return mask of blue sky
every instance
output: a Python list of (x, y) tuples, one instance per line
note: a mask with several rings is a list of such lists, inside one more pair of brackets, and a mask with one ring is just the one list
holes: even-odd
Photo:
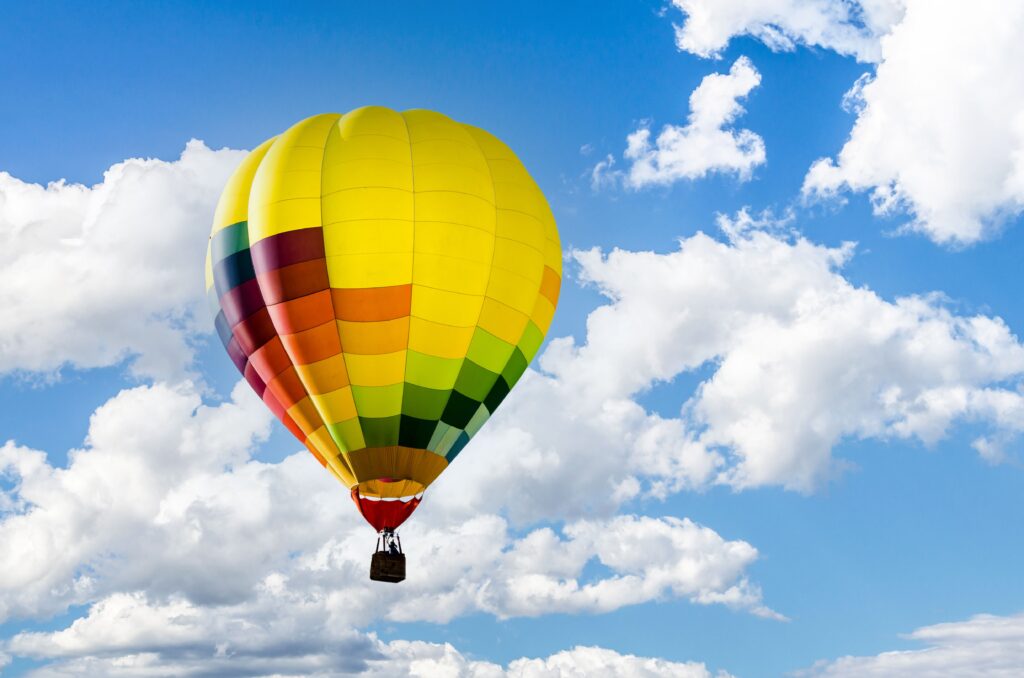
[[(8, 271), (33, 271), (37, 295), (21, 306), (11, 277), (0, 367), (0, 442), (0, 530), (17, 545), (58, 542), (76, 530), (111, 529), (116, 541), (74, 539), (59, 567), (46, 558), (33, 571), (0, 579), (0, 670), (5, 675), (71, 675), (108, 670), (108, 660), (151, 653), (173, 673), (211, 668), (201, 643), (169, 648), (143, 635), (119, 645), (103, 635), (102, 604), (129, 600), (151, 611), (183, 604), (214, 631), (222, 614), (266, 624), (265, 578), (285, 572), (298, 595), (305, 570), (286, 559), (371, 545), (338, 487), (339, 544), (324, 524), (298, 543), (285, 535), (259, 552), (181, 547), (193, 563), (257, 563), (238, 589), (220, 601), (200, 571), (177, 578), (178, 560), (138, 555), (123, 542), (158, 525), (225, 535), (242, 523), (197, 513), (174, 523), (175, 501), (227, 468), (221, 496), (246, 501), (246, 470), (288, 474), (300, 445), (232, 391), (238, 377), (200, 315), (189, 277), (200, 265), (218, 184), (241, 155), (215, 149), (249, 149), (308, 115), (371, 104), (436, 110), (494, 132), (515, 149), (551, 202), (566, 252), (623, 250), (619, 259), (571, 255), (551, 338), (573, 337), (577, 354), (556, 342), (530, 396), (566, 406), (563, 420), (519, 403), (466, 453), (482, 458), (521, 432), (577, 487), (550, 511), (525, 508), (530, 487), (552, 488), (516, 465), (506, 486), (474, 467), (436, 491), (457, 494), (474, 481), (508, 495), (444, 504), (411, 520), (407, 550), (444, 545), (470, 513), (499, 521), (507, 554), (538, 529), (563, 530), (581, 520), (607, 535), (694, 534), (666, 520), (686, 518), (718, 534), (707, 557), (724, 562), (722, 572), (657, 588), (658, 568), (701, 556), (689, 545), (646, 568), (618, 563), (600, 538), (582, 570), (545, 576), (579, 585), (633, 576), (657, 589), (596, 610), (570, 597), (517, 608), (513, 578), (504, 603), (464, 602), (443, 619), (430, 616), (457, 584), (417, 587), (413, 613), (345, 621), (356, 659), (375, 641), (395, 676), (416, 652), (436, 662), (437, 645), (409, 650), (398, 641), (452, 644), (464, 676), (526, 657), (541, 660), (582, 645), (663, 661), (660, 675), (779, 676), (819, 664), (812, 675), (898, 675), (881, 652), (907, 650), (911, 675), (923, 675), (921, 647), (961, 648), (954, 621), (969, 631), (997, 617), (1023, 635), (1020, 431), (1024, 311), (1019, 294), (1024, 182), (1013, 119), (1024, 119), (1024, 85), (1007, 75), (999, 102), (985, 100), (1020, 48), (1003, 41), (991, 7), (937, 9), (895, 0), (883, 11), (827, 0), (808, 3), (817, 32), (791, 19), (786, 1), (711, 3), (662, 3), (305, 3), (24, 3), (8, 6), (0, 30), (0, 111), (0, 230)], [(159, 447), (160, 463), (190, 468), (188, 445), (211, 448), (234, 434), (222, 460), (153, 493), (153, 514), (117, 518), (117, 502), (92, 506), (97, 520), (62, 524), (60, 493), (83, 491), (66, 467), (92, 455), (110, 465)], [(660, 145), (663, 126), (685, 127), (692, 95), (712, 73), (731, 79), (744, 56), (760, 81), (739, 96), (715, 95), (722, 105), (741, 106), (716, 129), (755, 133), (767, 155), (748, 169), (708, 160), (687, 175), (671, 168), (687, 151)], [(606, 446), (574, 451), (560, 446), (613, 401), (681, 427), (660, 440), (674, 465), (663, 471), (641, 447), (651, 421), (577, 432)], [(92, 202), (64, 186), (24, 188), (31, 183), (104, 184), (104, 171), (130, 158), (159, 158), (154, 173)], [(1024, 655), (991, 648), (969, 656), (956, 675), (1010, 675), (1024, 669)], [(185, 422), (210, 443), (125, 426), (125, 454), (113, 450), (122, 417)], [(689, 445), (720, 460), (716, 473), (704, 473), (670, 451)], [(604, 455), (609, 479), (570, 475), (587, 454)], [(499, 554), (462, 578), (480, 587), (490, 568), (518, 568)], [(715, 222), (744, 210), (756, 220), (731, 238)], [(933, 45), (950, 45), (949, 63), (914, 71)], [(28, 449), (44, 451), (51, 470), (29, 483)], [(77, 618), (97, 621), (74, 642), (54, 636)], [(863, 74), (874, 74), (858, 102), (843, 107), (844, 95)], [(830, 157), (838, 179), (810, 180), (809, 167)], [(650, 128), (647, 152), (628, 155), (627, 136)], [(713, 602), (744, 582), (753, 588), (742, 602)], [(611, 486), (629, 476), (638, 490), (610, 500)], [(78, 264), (89, 252), (95, 237), (106, 266)], [(761, 445), (749, 428), (763, 423), (779, 443)], [(307, 614), (277, 597), (274, 618)], [(216, 413), (202, 426), (193, 410), (201, 399)], [(611, 308), (618, 335), (590, 314)], [(643, 157), (653, 160), (653, 178), (635, 173)], [(620, 367), (637, 355), (638, 384)], [(32, 316), (31, 306), (47, 305), (53, 323)], [(594, 167), (610, 155), (615, 163), (595, 181)], [(978, 176), (1005, 191), (972, 190)], [(181, 153), (191, 138), (214, 150)], [(65, 305), (69, 285), (91, 290)], [(145, 249), (150, 242), (173, 243), (175, 253)], [(664, 314), (649, 298), (664, 288)], [(145, 278), (168, 259), (166, 277)], [(289, 645), (268, 631), (270, 649)], [(379, 604), (403, 606), (393, 591)], [(739, 541), (757, 551), (740, 559)], [(573, 389), (597, 383), (592, 397)], [(327, 483), (314, 494), (332, 502)]]

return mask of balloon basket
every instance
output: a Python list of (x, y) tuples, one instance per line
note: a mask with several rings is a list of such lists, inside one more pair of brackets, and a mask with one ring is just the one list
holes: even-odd
[(406, 571), (406, 558), (401, 549), (401, 543), (396, 534), (391, 530), (382, 530), (378, 538), (376, 553), (372, 554), (370, 569), (370, 579), (376, 581), (398, 583), (405, 579)]
[(406, 563), (404, 554), (392, 554), (381, 552), (377, 552), (372, 555), (370, 570), (370, 579), (376, 581), (395, 583), (402, 582), (405, 578)]

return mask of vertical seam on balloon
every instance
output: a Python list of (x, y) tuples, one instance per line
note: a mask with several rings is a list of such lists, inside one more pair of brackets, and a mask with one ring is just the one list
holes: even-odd
[[(327, 146), (331, 132), (343, 116), (339, 113), (328, 129), (323, 141), (319, 186), (319, 204), (321, 239), (324, 239), (323, 190), (324, 170), (327, 159)], [(328, 423), (316, 403), (310, 398), (313, 405), (320, 415), (322, 421), (338, 451), (337, 460), (349, 471), (358, 486), (358, 479), (353, 468), (349, 464), (345, 456), (345, 451), (331, 433)], [(328, 275), (328, 297), (330, 301), (332, 314), (335, 324), (335, 332), (338, 336), (339, 343), (343, 365), (345, 365), (346, 375), (354, 403), (354, 392), (351, 385), (351, 381), (344, 355), (344, 346), (341, 341), (340, 331), (337, 327), (337, 313), (334, 306), (329, 274)], [(326, 256), (324, 261), (325, 273), (327, 273)], [(356, 419), (358, 422), (358, 410)], [(338, 422), (329, 422), (333, 424)]]
[[(499, 380), (503, 378), (502, 374), (514, 357), (516, 350), (519, 350), (519, 345), (528, 330), (531, 323), (532, 323), (536, 326), (533, 320), (533, 309), (530, 312), (526, 314), (527, 320), (519, 337), (513, 346), (512, 352), (509, 358), (506, 362), (498, 376)], [(543, 287), (543, 271), (546, 266), (546, 262), (542, 258), (541, 271), (541, 279), (533, 298), (534, 306), (535, 308), (537, 302), (537, 298), (541, 295), (541, 291)], [(536, 183), (526, 170), (524, 165), (519, 161), (523, 170), (534, 184), (536, 187)], [(537, 220), (543, 225), (543, 221), (539, 220), (536, 215), (531, 214), (527, 215)], [(541, 330), (542, 338), (542, 343), (545, 337), (546, 339), (547, 332)], [(536, 355), (536, 354), (529, 360), (527, 360), (527, 369)], [(519, 210), (508, 210), (510, 211), (514, 211), (526, 214), (526, 213)], [(515, 384), (509, 384), (509, 389), (513, 388)], [(546, 199), (541, 191), (541, 195), (546, 203)], [(545, 232), (545, 240), (547, 240), (547, 236)], [(537, 187), (538, 192), (540, 192), (539, 187)], [(493, 415), (493, 411), (488, 414)], [(523, 241), (516, 241), (521, 243)], [(538, 330), (540, 329), (538, 325)]]
[[(255, 243), (248, 232), (251, 222), (250, 215), (249, 203), (252, 197), (252, 179), (246, 188), (250, 198), (246, 201), (246, 208), (245, 219), (250, 260), (252, 260), (252, 248)], [(273, 146), (279, 141), (282, 135), (276, 135), (271, 141), (257, 164), (257, 168), (253, 172), (253, 180), (260, 166)], [(269, 308), (257, 275), (256, 277), (256, 286), (263, 302), (264, 308)], [(301, 442), (305, 445), (312, 445), (311, 439), (311, 435), (303, 432), (303, 439)], [(295, 370), (295, 363), (290, 354), (286, 353), (290, 368)], [(288, 408), (284, 407), (284, 403), (279, 400), (278, 401), (284, 411), (285, 416), (294, 421), (288, 412)], [(271, 317), (270, 321), (275, 330), (275, 338), (279, 339), (280, 334)], [(309, 392), (305, 385), (300, 380), (300, 384), (307, 398), (309, 397)], [(317, 412), (318, 418), (321, 418), (321, 425), (324, 425), (318, 410)], [(336, 475), (338, 474), (332, 467), (331, 471)], [(246, 356), (247, 364), (249, 364), (249, 356)], [(253, 260), (254, 273), (255, 275), (255, 263)], [(265, 383), (269, 389), (269, 381)], [(299, 428), (297, 422), (295, 427)], [(309, 433), (315, 432), (315, 429)]]
[(413, 155), (411, 131), (408, 122), (403, 112), (398, 112), (406, 131), (406, 137), (409, 149), (410, 176), (412, 196), (412, 247), (410, 268), (409, 325), (406, 341), (406, 359), (402, 377), (402, 393), (399, 403), (399, 432), (396, 444), (401, 442), (401, 419), (403, 415), (405, 397), (407, 392), (409, 365), (409, 356), (412, 326), (412, 300), (415, 289), (414, 279), (416, 258), (416, 234), (417, 230), (416, 211), (415, 164)]
[[(252, 257), (252, 248), (255, 243), (248, 231), (251, 223), (249, 204), (252, 198), (252, 183), (251, 180), (248, 187), (249, 199), (246, 205), (246, 221), (247, 239), (249, 243), (250, 260)], [(279, 141), (282, 135), (277, 135), (267, 149), (257, 166), (257, 170), (253, 172), (253, 179), (255, 179), (256, 173), (274, 145)], [(259, 277), (256, 275), (256, 285), (264, 304), (264, 308), (269, 308), (261, 286), (259, 281)], [(313, 429), (310, 433), (304, 433), (304, 437), (303, 444), (313, 444), (311, 440), (311, 435), (317, 429)], [(295, 362), (291, 355), (286, 352), (288, 359), (290, 368), (295, 370)], [(275, 334), (275, 338), (280, 338), (280, 333), (273, 321), (272, 316), (269, 321), (274, 328)], [(300, 379), (299, 383), (305, 393), (305, 397), (309, 398), (309, 391)], [(254, 274), (255, 276), (255, 262), (253, 262)], [(287, 416), (287, 408), (284, 408)], [(283, 407), (285, 403), (281, 403)], [(317, 413), (319, 418), (319, 411)]]
[[(519, 345), (528, 330), (531, 323), (540, 331), (540, 327), (533, 321), (533, 308), (531, 311), (527, 313), (527, 321), (515, 344), (513, 344), (513, 351), (502, 370), (502, 373), (514, 357), (516, 350), (519, 349)], [(547, 266), (546, 257), (542, 258), (540, 283), (538, 285), (537, 290), (533, 297), (534, 309), (536, 306), (537, 298), (541, 296), (541, 292), (543, 288), (543, 274), (544, 270)], [(520, 164), (523, 170), (534, 185), (546, 203), (547, 202), (546, 198), (540, 190), (536, 183), (525, 168), (525, 166), (519, 161)], [(536, 215), (524, 212), (520, 210), (507, 210), (524, 214), (538, 221), (543, 228), (545, 222)], [(539, 346), (538, 350), (531, 359), (527, 360), (527, 369), (533, 360), (539, 352)], [(541, 330), (542, 337), (541, 344), (547, 335), (546, 331)], [(545, 242), (549, 240), (545, 229), (544, 238)], [(557, 311), (557, 304), (553, 303), (553, 305)], [(515, 384), (510, 384), (509, 386), (510, 390)], [(501, 373), (499, 373), (499, 379), (502, 378)], [(520, 241), (516, 241), (522, 244), (527, 244)], [(552, 213), (552, 220), (554, 223), (554, 218)], [(555, 225), (557, 234), (557, 222)]]
[[(269, 388), (270, 380), (264, 380), (262, 376), (257, 372), (256, 377), (263, 385), (263, 392), (256, 394), (266, 403), (267, 392), (281, 407), (284, 418), (294, 422), (281, 401)], [(252, 183), (250, 181), (246, 189), (248, 196), (246, 202), (246, 212), (245, 217), (247, 246), (245, 249), (251, 266), (253, 262), (252, 255), (252, 242), (248, 235), (249, 221), (249, 215), (248, 200), (251, 196), (251, 192)], [(263, 307), (245, 318), (251, 317), (260, 311), (268, 309), (268, 305), (264, 296), (258, 280), (255, 275), (255, 270), (253, 270), (253, 274)], [(252, 355), (262, 347), (262, 345), (256, 348), (253, 352), (245, 355), (245, 365), (242, 371), (243, 378), (248, 379), (245, 375), (248, 368), (253, 367), (253, 371), (255, 372), (251, 359)], [(257, 169), (263, 161), (270, 149), (279, 137), (274, 137), (272, 141), (257, 164)], [(213, 233), (211, 233), (208, 246), (210, 259), (212, 264), (212, 245)], [(218, 297), (218, 305), (220, 312), (224, 312), (223, 307)], [(232, 339), (237, 340), (233, 329), (229, 329)], [(216, 290), (216, 278), (214, 278), (214, 290)], [(283, 418), (281, 421), (287, 425)], [(255, 177), (255, 170), (253, 174)], [(271, 319), (271, 326), (273, 324)]]
[[(494, 193), (494, 178), (491, 169), (489, 159), (476, 139), (466, 128), (464, 124), (452, 121), (456, 125), (468, 136), (486, 165), (492, 193), (492, 205), (494, 209), (494, 231), (492, 235), (492, 254), (487, 275), (487, 283), (484, 287), (484, 292), (477, 318), (473, 326), (473, 335), (478, 330), (483, 306), (487, 299), (487, 291), (492, 273), (495, 255), (498, 211), (496, 197)], [(468, 359), (469, 347), (467, 347), (467, 353), (463, 358), (456, 376), (456, 385), (463, 366)], [(447, 406), (451, 401), (452, 395), (456, 389), (454, 383), (442, 410), (442, 415)], [(461, 433), (465, 433), (465, 428), (460, 428)], [(468, 346), (472, 346), (472, 335)], [(478, 407), (483, 405), (481, 401)]]

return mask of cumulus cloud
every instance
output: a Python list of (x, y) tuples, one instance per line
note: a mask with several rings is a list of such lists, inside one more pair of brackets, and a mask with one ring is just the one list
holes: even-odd
[(882, 60), (875, 74), (861, 79), (847, 97), (858, 113), (851, 135), (836, 158), (819, 159), (806, 176), (803, 191), (809, 197), (829, 197), (845, 191), (869, 191), (876, 214), (911, 214), (907, 229), (920, 232), (940, 244), (967, 245), (991, 235), (1006, 219), (1018, 215), (1024, 207), (1024, 81), (1017, 66), (1024, 58), (1024, 47), (1018, 37), (1024, 26), (1024, 5), (985, 0), (972, 3), (910, 2), (905, 18), (882, 43)]
[(676, 43), (679, 49), (706, 58), (718, 58), (734, 37), (753, 36), (775, 51), (791, 51), (799, 45), (829, 49), (865, 62), (878, 61), (880, 53), (879, 42), (903, 16), (907, 0), (672, 0), (672, 4), (686, 15), (684, 22), (675, 27)]
[(1001, 616), (982, 614), (961, 622), (944, 623), (917, 629), (908, 638), (926, 644), (924, 649), (885, 652), (875, 656), (858, 657), (848, 656), (832, 661), (821, 662), (810, 669), (798, 673), (798, 676), (826, 678), (937, 678), (949, 676), (968, 678), (1014, 678), (1024, 673), (1024, 614)]
[(234, 609), (216, 612), (179, 600), (151, 605), (140, 595), (116, 595), (95, 604), (88, 615), (62, 631), (21, 633), (8, 643), (18, 654), (52, 662), (28, 674), (37, 678), (48, 676), (267, 676), (361, 675), (369, 678), (399, 676), (460, 676), (468, 678), (544, 678), (600, 675), (630, 677), (712, 678), (712, 674), (703, 664), (639, 657), (596, 647), (578, 647), (544, 658), (523, 658), (511, 662), (507, 668), (489, 662), (469, 659), (451, 645), (399, 640), (385, 643), (373, 636), (333, 625), (329, 616), (301, 613), (283, 623), (277, 619), (258, 625), (237, 615)]
[(133, 371), (141, 376), (179, 377), (191, 363), (193, 334), (211, 326), (203, 306), (203, 247), (220, 189), (245, 152), (228, 150), (212, 151), (199, 141), (191, 141), (177, 161), (128, 159), (108, 169), (102, 182), (92, 187), (58, 181), (45, 186), (23, 182), (5, 172), (0, 172), (0, 308), (0, 374), (16, 371), (54, 373), (64, 366), (86, 368), (112, 365), (131, 357)]
[(216, 676), (225, 675), (309, 675), (336, 672), (355, 673), (366, 669), (366, 659), (382, 656), (373, 638), (346, 628), (335, 627), (321, 609), (293, 608), (285, 618), (266, 617), (256, 620), (239, 613), (235, 606), (224, 608), (200, 606), (178, 597), (162, 602), (150, 602), (142, 593), (117, 593), (92, 604), (88, 614), (60, 631), (19, 633), (6, 643), (12, 653), (37, 659), (60, 660), (37, 670), (36, 675), (73, 676), (100, 675), (143, 676), (174, 675)]
[[(409, 579), (400, 587), (382, 587), (366, 578), (373, 536), (358, 517), (343, 488), (304, 451), (273, 464), (252, 460), (252, 447), (267, 436), (271, 419), (260, 401), (240, 381), (228, 402), (204, 406), (192, 384), (141, 386), (123, 391), (95, 411), (84, 448), (70, 452), (67, 468), (51, 467), (44, 453), (8, 443), (0, 447), (1, 505), (0, 525), (0, 619), (53, 616), (71, 605), (92, 604), (89, 614), (53, 634), (20, 634), (0, 649), (9, 654), (67, 659), (82, 672), (115, 655), (129, 667), (167, 673), (152, 657), (189, 658), (218, 638), (243, 655), (261, 653), (284, 660), (296, 652), (313, 662), (338, 662), (338, 657), (289, 646), (309, 628), (358, 629), (376, 620), (441, 622), (479, 611), (502, 618), (553, 613), (602, 613), (654, 600), (685, 599), (697, 604), (718, 604), (776, 619), (746, 572), (759, 555), (749, 543), (729, 540), (686, 519), (625, 516), (571, 521), (561, 527), (515, 531), (505, 518), (473, 506), (470, 516), (439, 510), (416, 518), (402, 530), (409, 549)], [(333, 636), (315, 640), (321, 649), (339, 640)], [(505, 494), (505, 501), (516, 504), (523, 498)], [(594, 563), (602, 565), (599, 575), (589, 572)]]
[[(439, 480), (461, 490), (442, 494), (432, 510), (466, 510), (469, 505), (507, 511), (513, 521), (614, 511), (626, 501), (645, 494), (658, 495), (720, 483), (739, 488), (774, 485), (811, 492), (843, 468), (831, 452), (844, 438), (915, 439), (929, 446), (942, 438), (958, 422), (977, 422), (988, 431), (982, 441), (1004, 441), (1024, 430), (1024, 401), (1019, 388), (1024, 369), (1024, 347), (999, 317), (954, 314), (937, 294), (886, 299), (845, 279), (840, 270), (854, 254), (853, 244), (829, 248), (787, 233), (786, 226), (744, 213), (720, 221), (731, 239), (722, 241), (701, 233), (682, 240), (674, 253), (576, 251), (580, 277), (609, 300), (588, 315), (586, 339), (555, 338), (539, 362), (543, 372), (530, 374), (481, 433), (477, 445), (488, 454), (464, 456)], [(694, 393), (679, 393), (679, 416), (649, 412), (638, 401), (648, 389), (703, 367), (713, 372)], [(500, 497), (511, 491), (524, 500), (505, 507)]]
[(712, 674), (704, 664), (692, 662), (678, 662), (620, 654), (614, 651), (597, 647), (578, 647), (543, 658), (532, 659), (524, 658), (512, 661), (505, 671), (495, 664), (468, 660), (450, 645), (397, 641), (389, 644), (385, 650), (386, 659), (380, 662), (370, 662), (375, 672), (370, 675), (453, 676), (472, 678), (583, 678), (598, 675), (614, 678), (730, 678), (724, 671)]
[(623, 156), (631, 163), (628, 171), (615, 170), (615, 158), (609, 155), (595, 166), (591, 173), (591, 184), (594, 189), (623, 181), (630, 187), (637, 189), (653, 185), (667, 185), (683, 179), (697, 179), (712, 173), (733, 173), (743, 180), (748, 179), (754, 168), (764, 163), (766, 155), (763, 139), (749, 129), (734, 130), (729, 127), (745, 111), (739, 102), (760, 84), (761, 76), (749, 59), (740, 56), (726, 74), (714, 73), (706, 76), (689, 97), (690, 113), (686, 126), (665, 125), (652, 142), (652, 132), (648, 126), (642, 126), (627, 137), (627, 148)]
[(733, 37), (749, 35), (777, 50), (791, 50), (800, 45), (821, 47), (877, 64), (876, 70), (859, 79), (845, 97), (844, 106), (858, 115), (848, 140), (835, 158), (820, 158), (810, 169), (802, 186), (805, 199), (838, 197), (847, 191), (869, 193), (877, 215), (911, 215), (905, 230), (920, 232), (938, 243), (962, 247), (991, 236), (1008, 220), (1024, 211), (1024, 82), (1015, 66), (1024, 59), (1024, 47), (1017, 38), (1024, 26), (1024, 6), (992, 0), (970, 3), (932, 2), (928, 0), (714, 0), (672, 0), (687, 17), (675, 30), (678, 48), (705, 57), (718, 57)]
[[(391, 656), (352, 629), (373, 619), (440, 622), (479, 611), (499, 617), (601, 612), (673, 597), (776, 617), (746, 573), (758, 554), (755, 548), (683, 519), (614, 515), (632, 499), (722, 483), (738, 488), (775, 484), (811, 491), (835, 470), (831, 449), (847, 437), (940, 439), (956, 421), (976, 420), (991, 430), (974, 445), (990, 462), (1024, 426), (1024, 401), (1017, 386), (1024, 371), (1024, 348), (998, 317), (954, 315), (936, 295), (887, 300), (842, 278), (841, 271), (854, 246), (823, 247), (788, 232), (787, 224), (743, 213), (720, 221), (725, 241), (700, 234), (682, 240), (674, 253), (575, 251), (580, 278), (608, 299), (588, 317), (586, 339), (556, 338), (476, 442), (432, 489), (419, 515), (405, 528), (411, 574), (400, 590), (372, 588), (365, 578), (370, 540), (340, 488), (304, 451), (272, 465), (252, 460), (252, 448), (268, 435), (271, 418), (243, 383), (224, 404), (204, 406), (194, 385), (157, 383), (123, 391), (94, 413), (83, 449), (72, 451), (67, 469), (50, 466), (45, 454), (9, 442), (0, 449), (0, 543), (0, 618), (53, 615), (74, 604), (92, 604), (88, 616), (52, 634), (20, 634), (2, 653), (54, 659), (50, 670), (102, 673), (108, 664), (157, 675), (172, 661), (199, 671), (211, 648), (228, 656), (239, 629), (266, 628), (261, 643), (274, 649), (279, 674), (340, 670), (327, 645), (353, 643), (350, 656)], [(706, 365), (714, 372), (674, 415), (651, 412), (638, 402), (644, 391)], [(287, 639), (314, 625), (338, 630), (312, 650), (286, 647)], [(131, 631), (150, 636), (90, 637), (110, 616), (134, 618)], [(157, 643), (151, 629), (196, 618), (201, 631), (175, 628)], [(538, 520), (557, 526), (529, 529)]]
[(725, 671), (712, 674), (704, 664), (640, 657), (598, 647), (577, 647), (543, 658), (520, 658), (505, 667), (489, 662), (469, 659), (449, 644), (398, 640), (385, 643), (371, 635), (332, 625), (330, 617), (304, 613), (283, 623), (271, 620), (259, 625), (236, 615), (235, 609), (214, 612), (180, 600), (151, 605), (140, 595), (117, 594), (94, 605), (89, 615), (58, 632), (32, 632), (16, 635), (8, 644), (18, 655), (51, 662), (27, 674), (36, 678), (48, 676), (263, 676), (360, 675), (369, 678), (399, 676), (463, 676), (469, 678), (572, 678), (595, 675), (629, 678), (729, 678)]
[[(280, 479), (305, 480), (304, 465), (289, 461), (273, 469), (247, 461), (252, 446), (269, 434), (270, 416), (244, 383), (235, 388), (232, 400), (216, 406), (203, 406), (194, 387), (158, 384), (123, 391), (92, 414), (86, 446), (70, 452), (68, 468), (51, 467), (44, 452), (19, 447), (11, 440), (0, 448), (0, 472), (9, 482), (0, 488), (7, 508), (0, 517), (0, 618), (51, 615), (72, 604), (81, 604), (114, 591), (144, 586), (160, 595), (186, 589), (198, 600), (223, 602), (241, 596), (253, 582), (245, 568), (235, 570), (239, 562), (254, 561), (265, 568), (274, 550), (267, 545), (280, 542), (293, 522), (316, 512), (316, 494), (305, 504), (300, 488), (284, 486)], [(277, 504), (305, 514), (271, 520), (271, 506)], [(289, 503), (286, 492), (298, 492)]]

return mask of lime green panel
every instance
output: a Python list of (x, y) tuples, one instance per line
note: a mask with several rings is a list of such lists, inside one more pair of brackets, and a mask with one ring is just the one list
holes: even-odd
[(543, 342), (544, 335), (532, 320), (526, 324), (527, 325), (523, 335), (518, 345), (528, 363), (532, 360), (538, 350)]
[(326, 425), (331, 436), (340, 450), (344, 452), (352, 451), (364, 448), (366, 445), (362, 432), (359, 420), (360, 419), (356, 418), (338, 423), (332, 423)]
[(510, 357), (514, 347), (501, 339), (477, 327), (474, 334), (466, 357), (478, 365), (496, 374), (500, 373)]
[(462, 362), (462, 358), (441, 358), (424, 354), (410, 349), (407, 353), (407, 359), (405, 381), (414, 384), (424, 387), (439, 390), (449, 391), (454, 387)]
[(404, 385), (400, 383), (384, 386), (359, 386), (355, 385), (351, 387), (357, 410), (360, 417), (382, 418), (396, 416), (401, 413), (403, 389)]

